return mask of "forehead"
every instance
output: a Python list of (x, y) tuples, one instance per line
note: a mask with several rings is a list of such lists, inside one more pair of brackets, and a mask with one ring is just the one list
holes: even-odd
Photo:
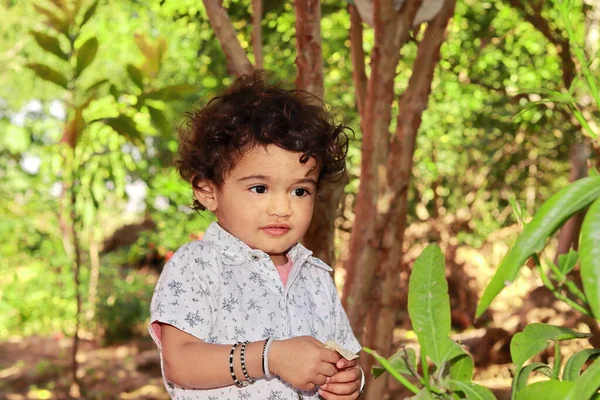
[(275, 177), (283, 179), (300, 179), (308, 176), (314, 178), (318, 176), (317, 162), (312, 156), (306, 163), (301, 163), (300, 160), (302, 153), (285, 150), (275, 145), (268, 145), (266, 146), (256, 146), (245, 152), (235, 165), (230, 174), (231, 178), (238, 178), (249, 175), (261, 175)]

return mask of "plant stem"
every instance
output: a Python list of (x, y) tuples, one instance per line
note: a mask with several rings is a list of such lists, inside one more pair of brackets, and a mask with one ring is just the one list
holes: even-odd
[(560, 374), (561, 364), (561, 357), (560, 346), (559, 341), (555, 341), (555, 356), (553, 366), (553, 370), (552, 379), (557, 380), (558, 380)]
[(427, 361), (427, 357), (424, 351), (423, 347), (422, 346), (419, 351), (420, 351), (421, 364), (423, 372), (424, 385), (427, 389), (429, 391), (431, 390), (430, 386), (429, 377), (429, 366)]
[(559, 292), (554, 286), (550, 280), (546, 275), (541, 265), (541, 263), (537, 254), (535, 254), (532, 256), (535, 262), (544, 286), (550, 290), (554, 295), (558, 299), (566, 303), (576, 310), (585, 315), (592, 317), (592, 314), (585, 308), (566, 296)]
[(393, 366), (383, 357), (382, 357), (372, 350), (367, 348), (363, 348), (364, 352), (373, 356), (386, 370), (391, 375), (409, 390), (416, 394), (420, 392), (419, 388), (418, 388), (409, 381), (401, 374), (395, 370)]

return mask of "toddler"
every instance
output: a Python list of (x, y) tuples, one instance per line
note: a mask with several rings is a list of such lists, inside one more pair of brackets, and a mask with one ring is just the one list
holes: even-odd
[(330, 275), (332, 269), (299, 243), (309, 226), (320, 182), (337, 180), (344, 173), (347, 148), (346, 127), (335, 124), (317, 99), (303, 91), (289, 91), (267, 83), (261, 72), (239, 78), (228, 90), (198, 111), (187, 114), (187, 123), (181, 133), (178, 166), (180, 174), (193, 188), (195, 210), (214, 212), (218, 221), (211, 224), (202, 239), (182, 246), (165, 265), (152, 299), (150, 333), (160, 351), (163, 376), (171, 398), (181, 400), (233, 400), (246, 399), (267, 400), (323, 398), (329, 400), (357, 399), (364, 385), (364, 376), (355, 360), (349, 361), (322, 343), (330, 339), (356, 354), (362, 349), (354, 336)]

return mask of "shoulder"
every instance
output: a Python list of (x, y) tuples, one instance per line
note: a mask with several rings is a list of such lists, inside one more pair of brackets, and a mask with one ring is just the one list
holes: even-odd
[(306, 261), (306, 263), (313, 267), (323, 270), (327, 272), (331, 272), (334, 270), (330, 266), (320, 259), (316, 257), (312, 256), (309, 256)]
[(165, 266), (165, 270), (184, 272), (191, 272), (199, 269), (203, 270), (212, 269), (206, 267), (215, 267), (218, 262), (217, 252), (214, 245), (209, 242), (198, 240), (199, 241), (190, 242), (183, 245), (175, 252)]

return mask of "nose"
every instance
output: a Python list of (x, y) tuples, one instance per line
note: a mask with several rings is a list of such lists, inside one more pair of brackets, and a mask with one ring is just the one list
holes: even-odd
[(291, 200), (289, 195), (286, 193), (284, 194), (276, 194), (272, 195), (268, 206), (267, 213), (272, 216), (276, 216), (281, 218), (286, 217), (290, 217), (292, 214)]

